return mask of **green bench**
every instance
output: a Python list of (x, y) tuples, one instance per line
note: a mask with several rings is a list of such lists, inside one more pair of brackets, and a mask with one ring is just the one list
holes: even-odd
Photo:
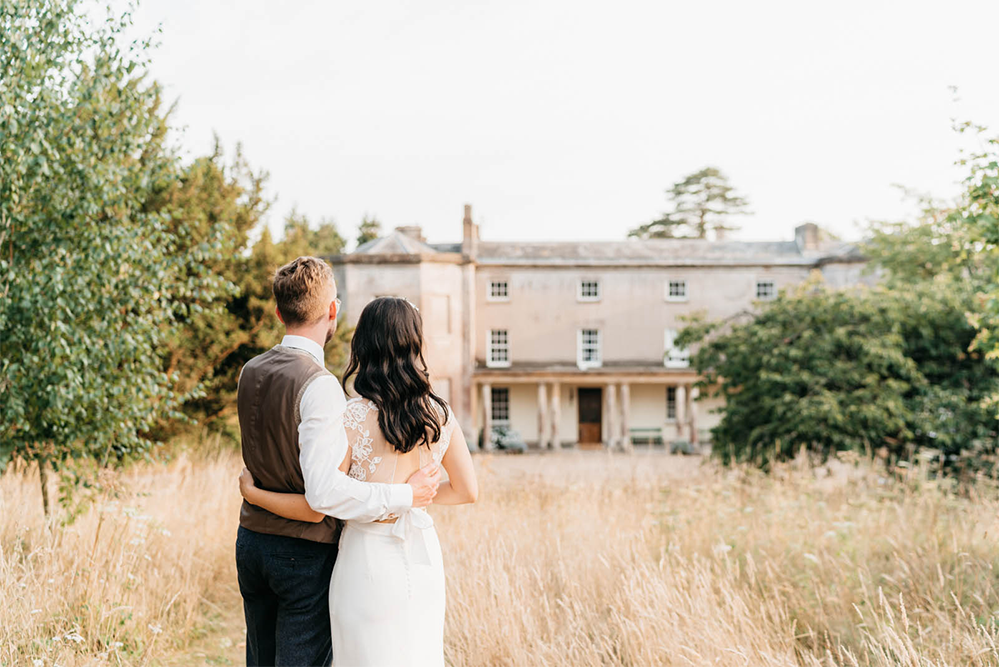
[(663, 445), (662, 429), (658, 428), (633, 428), (628, 430), (630, 439), (633, 445)]

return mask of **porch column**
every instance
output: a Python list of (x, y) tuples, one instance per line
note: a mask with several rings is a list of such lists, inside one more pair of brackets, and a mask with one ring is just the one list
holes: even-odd
[(547, 416), (548, 418), (547, 384), (539, 381), (537, 387), (538, 388), (537, 407), (538, 447), (543, 450), (547, 448), (548, 431)]
[(479, 407), (480, 398), (473, 382), (467, 386), (463, 386), (461, 391), (468, 400), (468, 409), (466, 413), (462, 415), (462, 421), (459, 421), (459, 425), (462, 429), (470, 449), (475, 448), (480, 452), (482, 449), (482, 444), (479, 440), (477, 433), (477, 418)]
[(606, 386), (601, 393), (601, 400), (602, 404), (601, 411), (601, 433), (600, 440), (605, 446), (609, 438), (608, 434), (609, 392)]
[(689, 393), (689, 399), (690, 403), (689, 407), (690, 441), (691, 445), (696, 448), (698, 444), (697, 417), (697, 405), (696, 400), (699, 395), (699, 389), (693, 386)]
[[(679, 384), (675, 386), (675, 410), (676, 414), (675, 425), (675, 437), (678, 441), (684, 439), (686, 427), (686, 389), (685, 385)], [(666, 451), (670, 451), (670, 443), (664, 443)]]
[(633, 450), (630, 434), (630, 386), (626, 383), (622, 383), (621, 388), (621, 407), (620, 411), (621, 421), (621, 446), (623, 450), (628, 451)]
[(617, 413), (617, 384), (609, 384), (606, 386), (607, 400), (607, 418), (606, 422), (607, 434), (606, 446), (611, 450), (616, 449), (619, 439), (619, 435)]
[(560, 405), (560, 384), (553, 381), (551, 391), (551, 436), (550, 447), (556, 450), (560, 450), (560, 437), (559, 430), (561, 418)]
[(480, 449), (484, 451), (488, 451), (492, 450), (491, 433), (492, 429), (491, 390), (491, 385), (487, 383), (481, 384), (482, 393), (483, 415), (483, 423), (482, 438), (480, 444)]

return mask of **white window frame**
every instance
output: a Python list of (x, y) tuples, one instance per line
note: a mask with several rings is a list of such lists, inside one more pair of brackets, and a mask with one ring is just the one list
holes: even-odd
[[(754, 300), (769, 301), (776, 299), (778, 293), (776, 284), (774, 280), (770, 278), (757, 278), (754, 283)], [(763, 284), (770, 284), (770, 296), (760, 296), (760, 286)]]
[[(490, 279), (487, 284), (486, 291), (486, 300), (490, 302), (506, 302), (510, 301), (510, 294), (509, 279)], [(494, 295), (493, 286), (498, 284), (502, 284), (506, 286), (505, 291), (505, 296), (500, 296)]]
[[(509, 329), (488, 329), (486, 332), (486, 366), (492, 368), (507, 368), (511, 365), (510, 342)], [(499, 333), (501, 332), (505, 334), (505, 343), (493, 344), (493, 333)], [(494, 359), (493, 350), (505, 349), (506, 353), (506, 360), (501, 360)]]
[[(591, 327), (577, 329), (577, 365), (579, 369), (584, 370), (594, 368), (600, 368), (602, 365), (602, 333), (599, 328)], [(592, 359), (584, 360), (584, 332), (596, 332), (596, 343), (595, 347), (596, 355), (596, 359)]]
[[(511, 392), (509, 387), (491, 387), (490, 392), (490, 416), (493, 426), (509, 426), (511, 422)], [(497, 406), (501, 404), (497, 399), (497, 392), (506, 392), (506, 419), (496, 417)]]
[[(675, 423), (677, 419), (677, 386), (666, 386), (666, 411), (665, 418), (668, 423)], [(672, 402), (670, 395), (672, 392)], [(672, 416), (671, 413), (671, 406), (672, 408)]]
[[(687, 302), (689, 299), (689, 282), (684, 278), (673, 278), (671, 279), (667, 279), (664, 285), (664, 299), (668, 302)], [(676, 296), (671, 294), (671, 283), (678, 283), (683, 285), (683, 296)]]
[[(602, 295), (602, 289), (600, 280), (596, 278), (585, 278), (579, 280), (577, 284), (577, 301), (584, 302), (600, 302)], [(596, 287), (596, 295), (584, 295), (583, 290), (584, 283), (593, 283)]]
[(689, 368), (689, 349), (676, 348), (675, 341), (680, 332), (674, 329), (667, 328), (664, 333), (664, 366), (668, 368)]

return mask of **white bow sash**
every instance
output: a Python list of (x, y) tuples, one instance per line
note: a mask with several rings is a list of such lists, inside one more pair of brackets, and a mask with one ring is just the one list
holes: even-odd
[(431, 561), (429, 551), (424, 534), (424, 530), (433, 527), (434, 522), (431, 516), (423, 508), (411, 508), (400, 515), (396, 522), (392, 524), (391, 533), (394, 537), (404, 542), (407, 546), (411, 557), (416, 564), (431, 565)]

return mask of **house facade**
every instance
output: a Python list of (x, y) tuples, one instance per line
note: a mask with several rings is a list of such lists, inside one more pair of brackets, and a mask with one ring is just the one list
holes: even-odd
[(864, 281), (864, 261), (854, 245), (826, 239), (821, 229), (810, 223), (796, 228), (794, 241), (753, 242), (682, 239), (538, 243), (490, 242), (481, 240), (469, 206), (465, 206), (462, 243), (426, 244), (419, 227), (404, 227), (332, 259), (347, 324), (354, 325), (366, 303), (379, 296), (404, 296), (421, 310), (431, 376), (435, 389), (450, 403), (469, 442), (489, 448), (492, 439), (480, 437), (504, 427), (514, 430), (531, 446), (543, 448), (589, 445), (626, 449), (639, 442), (704, 442), (718, 418), (715, 400), (697, 400), (696, 374), (689, 366), (689, 354), (674, 344), (684, 314), (699, 312), (714, 320), (752, 309), (757, 301), (777, 298), (781, 290), (805, 280), (814, 271), (820, 271), (828, 285), (844, 287)]

